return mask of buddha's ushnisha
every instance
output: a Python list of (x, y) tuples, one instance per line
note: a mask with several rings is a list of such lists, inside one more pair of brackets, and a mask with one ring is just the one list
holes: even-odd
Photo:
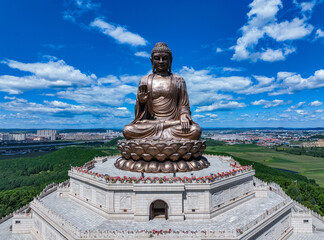
[(171, 73), (172, 56), (172, 52), (165, 43), (160, 42), (156, 44), (151, 53), (152, 69), (153, 73), (141, 78), (138, 89), (135, 108), (135, 120), (131, 123), (125, 126), (123, 130), (124, 137), (129, 140), (132, 139), (147, 139), (160, 140), (185, 139), (198, 140), (201, 135), (201, 128), (191, 119), (191, 115), (188, 95), (184, 79), (180, 76)]

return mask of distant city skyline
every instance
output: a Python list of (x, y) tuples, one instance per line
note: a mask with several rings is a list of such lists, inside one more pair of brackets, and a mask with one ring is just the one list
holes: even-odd
[(134, 106), (139, 78), (151, 71), (150, 52), (156, 42), (165, 41), (172, 51), (174, 59), (172, 68), (173, 72), (184, 77), (187, 84), (193, 118), (203, 128), (255, 128), (262, 127), (309, 128), (324, 127), (324, 17), (324, 0), (303, 1), (299, 0), (185, 1), (139, 1), (60, 0), (56, 1), (37, 0), (31, 1), (12, 0), (0, 2), (0, 23), (2, 34), (0, 41), (0, 128), (35, 129), (60, 129), (111, 128), (120, 129), (134, 119)]

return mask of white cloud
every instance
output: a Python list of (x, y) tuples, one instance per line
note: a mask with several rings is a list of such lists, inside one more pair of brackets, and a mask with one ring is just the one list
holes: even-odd
[(295, 110), (296, 113), (300, 115), (307, 115), (308, 114), (307, 111), (298, 109), (299, 110)]
[(302, 78), (300, 74), (289, 72), (278, 72), (277, 77), (277, 82), (279, 85), (281, 89), (278, 90), (269, 94), (270, 95), (291, 94), (297, 91), (300, 91), (306, 89), (312, 89), (324, 87), (324, 70), (320, 68), (320, 70), (315, 71), (314, 75), (311, 76), (307, 78)]
[(315, 39), (321, 38), (324, 37), (324, 31), (320, 30), (322, 29), (317, 29), (316, 33), (315, 34)]
[(216, 110), (221, 111), (233, 110), (238, 108), (242, 108), (246, 107), (246, 104), (244, 103), (240, 103), (236, 101), (232, 101), (228, 102), (220, 101), (222, 102), (217, 102), (211, 105), (207, 106), (199, 106), (196, 110), (195, 112), (203, 112), (212, 111)]
[(254, 78), (258, 81), (258, 85), (261, 86), (266, 86), (270, 84), (274, 81), (274, 77), (269, 77), (257, 75), (253, 75)]
[(137, 87), (124, 84), (112, 86), (102, 86), (104, 85), (99, 86), (95, 85), (92, 86), (57, 92), (57, 96), (61, 98), (70, 99), (75, 101), (79, 103), (98, 105), (121, 106), (125, 101), (126, 95), (132, 93), (136, 94)]
[(192, 116), (192, 117), (196, 119), (203, 118), (205, 117), (205, 115), (196, 114)]
[(299, 2), (296, 0), (293, 1), (296, 6), (300, 8), (303, 13), (310, 12), (311, 12), (316, 4), (316, 0), (311, 1)]
[(67, 8), (67, 10), (63, 12), (63, 19), (68, 20), (74, 23), (76, 23), (77, 18), (81, 17), (84, 13), (85, 13), (99, 9), (101, 5), (100, 3), (94, 3), (90, 0), (68, 0), (70, 1), (65, 1), (65, 5)]
[(3, 98), (6, 100), (12, 100), (16, 99), (16, 97), (12, 97), (6, 96)]
[(312, 102), (308, 105), (313, 106), (320, 106), (324, 103), (317, 100)]
[(99, 29), (102, 33), (115, 39), (118, 43), (125, 44), (129, 44), (132, 46), (144, 46), (148, 43), (147, 42), (144, 38), (137, 34), (133, 33), (129, 31), (125, 28), (121, 26), (115, 26), (111, 24), (106, 22), (99, 18), (97, 18), (92, 22), (90, 24), (91, 27)]
[(100, 5), (99, 3), (94, 3), (90, 0), (75, 0), (75, 4), (78, 5), (76, 6), (82, 9), (85, 9), (92, 10), (97, 8), (101, 6)]
[(221, 68), (222, 72), (239, 72), (244, 70), (241, 68), (226, 67), (225, 67), (223, 67)]
[[(79, 103), (97, 105), (120, 106), (125, 102), (133, 104), (135, 103), (135, 95), (137, 91), (137, 87), (140, 77), (136, 75), (124, 75), (117, 77), (112, 75), (108, 75), (108, 76), (98, 79), (98, 83), (90, 86), (79, 88), (73, 89), (69, 89), (65, 91), (59, 91), (56, 95), (61, 98), (70, 99), (75, 101)], [(130, 98), (133, 97), (134, 99)], [(131, 94), (131, 96), (128, 95)]]
[(69, 116), (72, 117), (76, 115), (91, 115), (98, 116), (96, 115), (105, 116), (109, 116), (111, 115), (117, 117), (130, 117), (130, 112), (125, 108), (96, 107), (88, 105), (79, 105), (69, 104), (64, 102), (58, 101), (45, 101), (41, 104), (27, 101), (26, 99), (21, 99), (17, 98), (8, 102), (0, 102), (0, 108), (10, 111), (14, 111), (19, 113), (30, 114), (36, 113), (52, 115), (61, 117), (65, 117)]
[(209, 116), (211, 118), (216, 118), (219, 116), (217, 114), (209, 113), (207, 113), (206, 116)]
[(144, 51), (140, 51), (142, 52), (136, 52), (134, 55), (139, 57), (150, 58), (150, 54)]
[(274, 82), (275, 78), (273, 77), (270, 78), (270, 77), (255, 75), (252, 76), (258, 81), (258, 83), (247, 88), (242, 90), (238, 91), (238, 93), (250, 95), (248, 94), (258, 94), (260, 93), (273, 91), (277, 86), (277, 84), (274, 84)]
[(218, 53), (225, 51), (224, 50), (218, 47), (216, 49), (217, 54)]
[(180, 70), (181, 77), (182, 75), (186, 81), (188, 85), (190, 85), (196, 89), (200, 89), (198, 91), (212, 89), (214, 92), (219, 90), (228, 91), (237, 91), (245, 88), (252, 83), (249, 77), (236, 76), (222, 77), (217, 77), (210, 72), (210, 70), (196, 70), (192, 68), (184, 67)]
[(306, 103), (304, 100), (303, 102), (299, 102), (299, 103), (290, 107), (286, 110), (284, 111), (287, 112), (292, 112), (292, 111), (301, 107)]
[[(313, 26), (307, 22), (308, 19), (304, 14), (302, 18), (296, 17), (290, 21), (286, 20), (279, 23), (276, 17), (278, 12), (283, 6), (281, 0), (255, 0), (249, 5), (251, 9), (247, 14), (248, 18), (248, 22), (241, 28), (242, 36), (237, 39), (237, 44), (231, 48), (235, 50), (232, 60), (248, 60), (255, 61), (259, 60), (272, 62), (275, 61), (285, 60), (286, 56), (296, 51), (294, 47), (287, 45), (289, 43), (283, 43), (281, 42), (300, 39), (310, 35), (313, 30)], [(260, 47), (260, 50), (256, 50), (260, 40), (265, 38), (270, 38), (277, 45), (276, 49)], [(304, 6), (305, 9), (311, 7), (307, 6)]]
[(190, 100), (191, 105), (197, 106), (204, 105), (210, 105), (220, 100), (231, 100), (232, 96), (227, 94), (219, 93), (219, 91), (230, 92), (236, 92), (240, 90), (244, 89), (251, 85), (252, 81), (249, 77), (234, 76), (224, 77), (218, 77), (211, 73), (211, 70), (196, 70), (192, 68), (187, 67), (183, 67), (178, 73), (185, 79), (187, 86), (189, 94)]
[(293, 107), (298, 108), (305, 104), (307, 102), (303, 101), (305, 102), (300, 102)]
[(305, 19), (294, 18), (291, 22), (287, 21), (282, 22), (280, 23), (276, 23), (270, 24), (264, 27), (264, 29), (267, 35), (268, 35), (274, 39), (279, 42), (283, 41), (300, 39), (310, 34), (313, 30), (313, 26), (305, 22)]
[(314, 111), (317, 113), (321, 113), (324, 112), (324, 109), (319, 109)]
[(24, 63), (12, 60), (7, 60), (2, 62), (12, 68), (32, 73), (33, 75), (22, 76), (22, 77), (8, 75), (4, 75), (0, 76), (0, 91), (7, 92), (11, 94), (20, 94), (24, 91), (34, 89), (41, 89), (53, 87), (66, 87), (87, 85), (94, 82), (96, 78), (95, 74), (88, 75), (81, 73), (80, 70), (66, 64), (63, 60), (55, 61), (50, 60), (49, 62), (45, 63)]
[(12, 60), (9, 60), (1, 62), (14, 69), (17, 69), (21, 71), (25, 71), (33, 73), (37, 77), (55, 81), (64, 81), (71, 85), (73, 83), (77, 83), (78, 85), (82, 83), (87, 84), (91, 83), (96, 77), (93, 73), (89, 76), (81, 73), (80, 70), (76, 69), (73, 67), (66, 64), (63, 60), (55, 61), (50, 61), (46, 63), (24, 63)]
[(285, 102), (284, 100), (280, 100), (276, 99), (271, 101), (262, 99), (260, 100), (251, 102), (252, 105), (257, 106), (264, 105), (263, 108), (267, 108), (274, 107), (282, 105), (284, 105), (288, 104), (292, 101), (289, 101)]

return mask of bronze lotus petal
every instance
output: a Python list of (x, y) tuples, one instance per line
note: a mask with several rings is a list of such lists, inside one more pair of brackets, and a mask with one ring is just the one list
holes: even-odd
[(134, 151), (136, 154), (140, 156), (145, 152), (142, 146), (136, 146), (134, 149)]
[(195, 142), (193, 141), (188, 141), (183, 144), (187, 147), (187, 151), (190, 151), (191, 149), (195, 144)]
[(182, 158), (186, 160), (189, 160), (190, 159), (192, 154), (189, 152), (185, 154)]
[(142, 156), (145, 161), (149, 161), (152, 160), (152, 156), (149, 154), (146, 153), (142, 154)]
[(188, 151), (187, 152), (187, 147), (186, 146), (182, 146), (177, 150), (177, 154), (178, 152), (180, 156), (181, 156), (185, 155)]
[(154, 146), (152, 146), (150, 147), (145, 151), (153, 157), (155, 157), (159, 152), (159, 150)]
[(140, 160), (136, 162), (135, 163), (133, 167), (134, 171), (138, 172), (142, 172), (144, 170), (145, 162), (142, 160)]
[(179, 160), (180, 155), (177, 153), (172, 154), (169, 158), (173, 161), (175, 161)]
[(172, 155), (175, 151), (174, 150), (171, 146), (168, 146), (164, 148), (163, 153), (167, 155), (168, 156)]
[(154, 146), (161, 152), (163, 152), (165, 148), (166, 144), (164, 143), (158, 143)]
[(141, 159), (139, 158), (141, 157), (136, 154), (136, 153), (132, 153), (130, 154), (132, 159), (137, 160)]
[(163, 161), (167, 159), (167, 156), (166, 155), (162, 153), (163, 154), (160, 153), (156, 155), (155, 158), (160, 161)]

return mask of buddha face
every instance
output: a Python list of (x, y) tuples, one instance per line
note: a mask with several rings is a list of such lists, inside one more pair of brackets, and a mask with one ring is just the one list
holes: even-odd
[(157, 52), (159, 53), (154, 53), (152, 61), (152, 63), (155, 68), (157, 72), (167, 72), (170, 64), (170, 57), (169, 53), (163, 52)]

